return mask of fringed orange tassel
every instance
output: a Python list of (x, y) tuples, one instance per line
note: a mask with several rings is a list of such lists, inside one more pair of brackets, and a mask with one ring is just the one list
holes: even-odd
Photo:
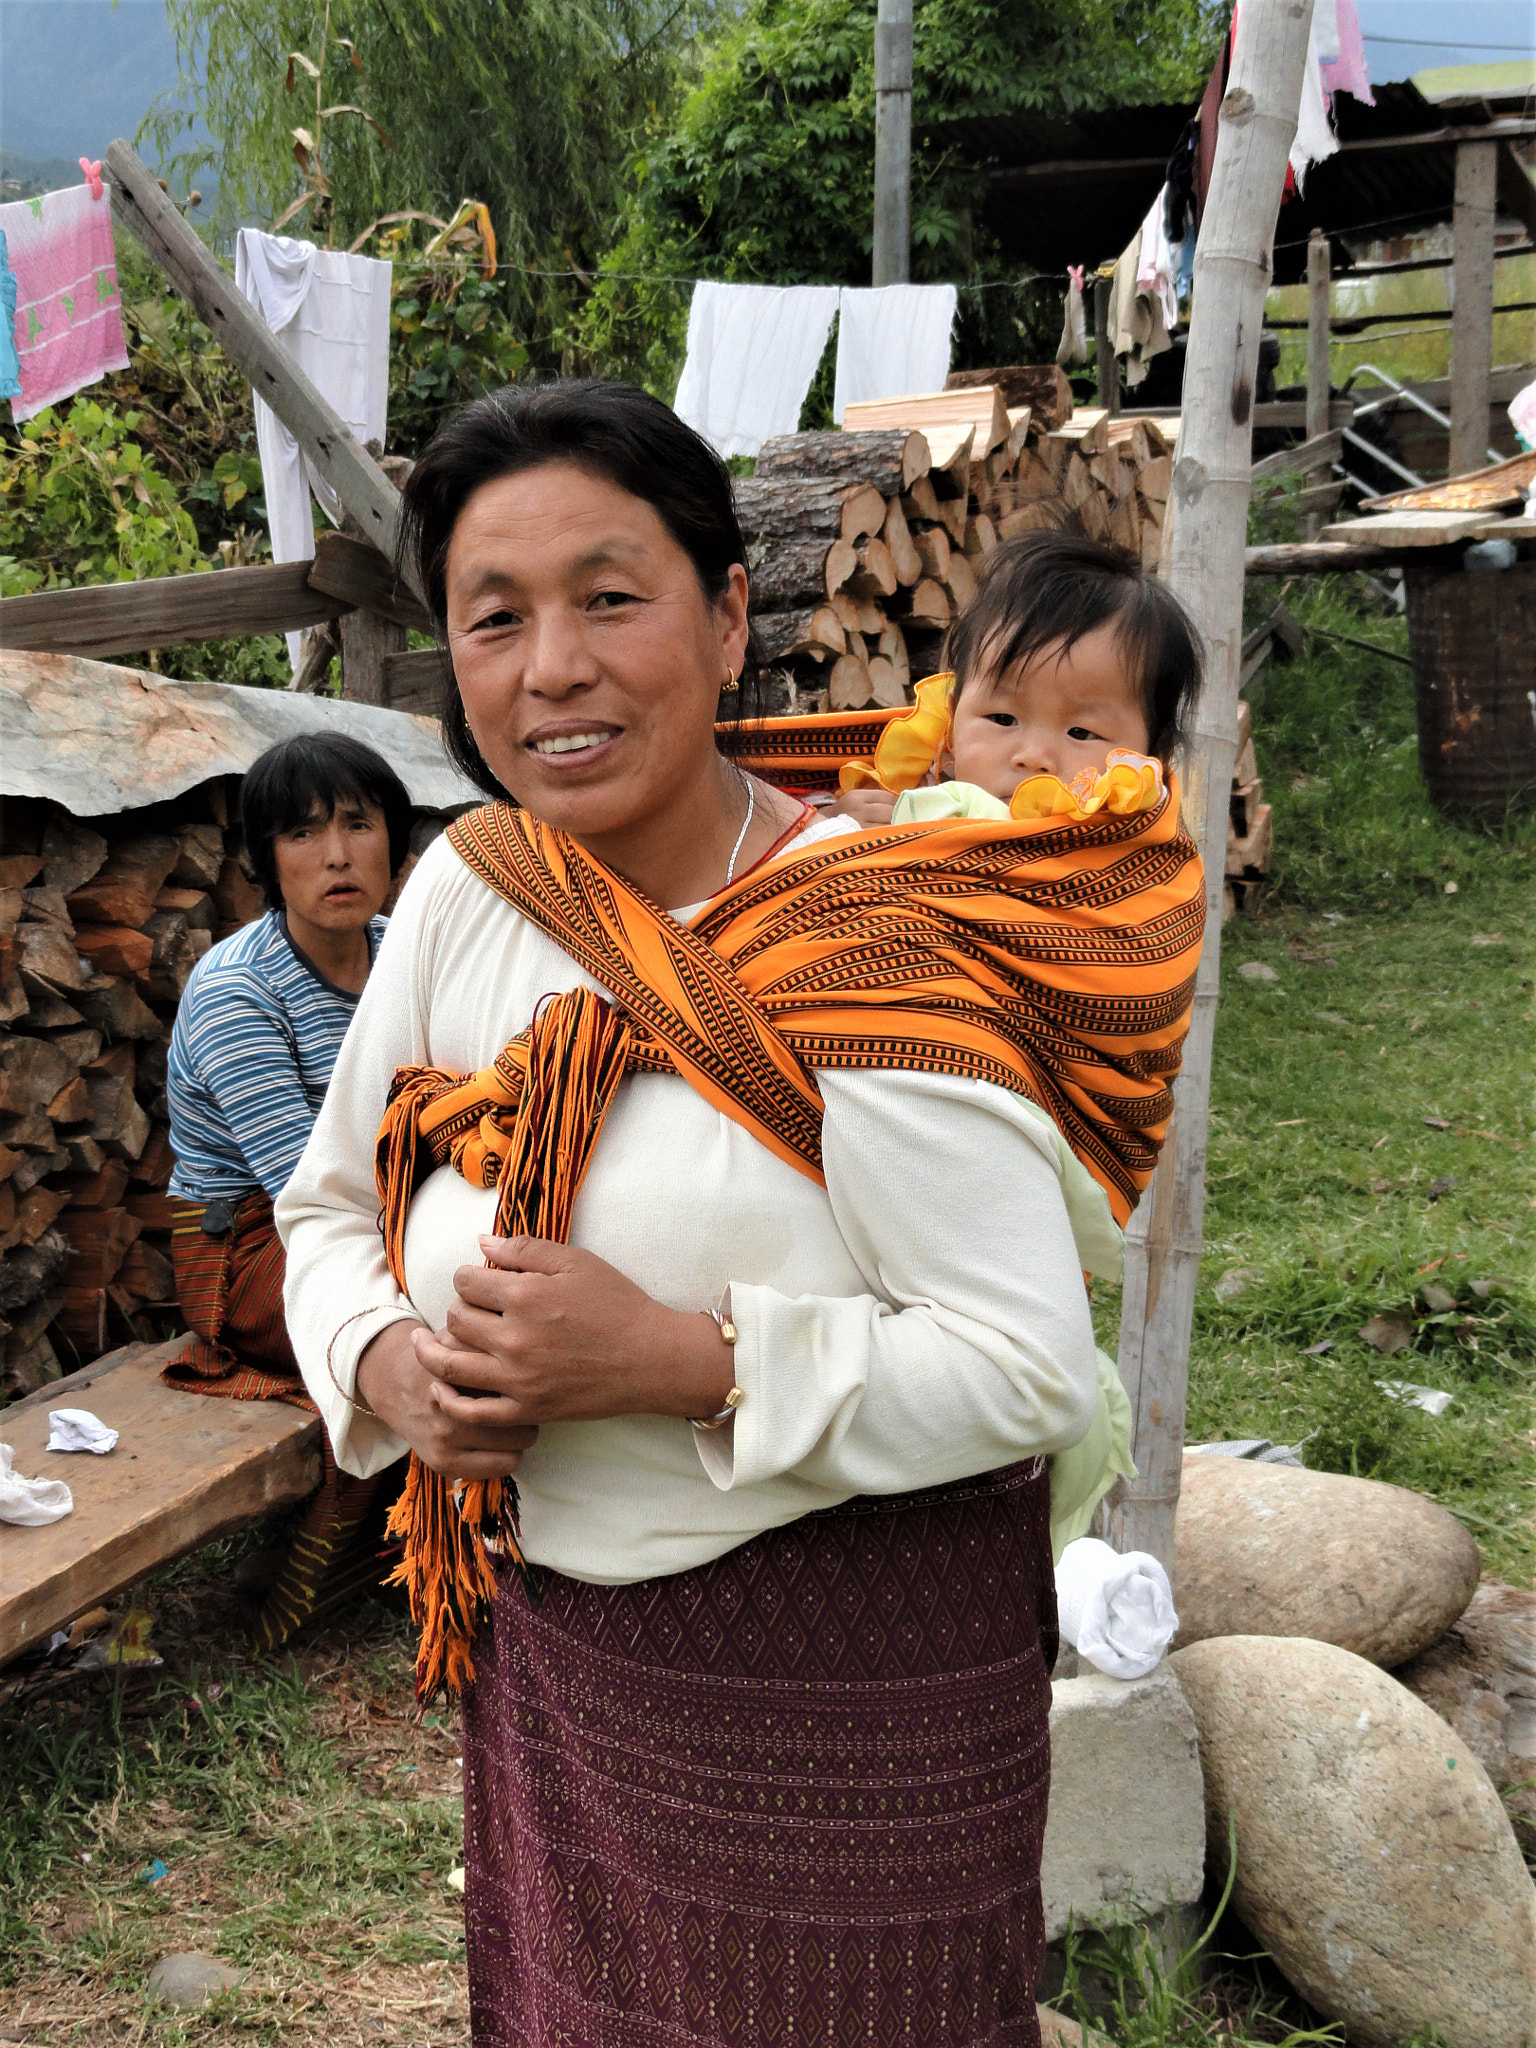
[(412, 1618), (421, 1631), (416, 1662), (416, 1691), (421, 1705), (429, 1704), (442, 1692), (458, 1696), (474, 1679), (471, 1645), (497, 1591), (487, 1548), (488, 1541), (529, 1574), (520, 1543), (517, 1488), (511, 1478), (455, 1483), (430, 1469), (412, 1453), (406, 1485), (389, 1514), (386, 1534), (403, 1540), (403, 1557), (386, 1582), (406, 1586)]
[[(403, 1070), (397, 1079), (380, 1133), (376, 1162), (383, 1238), (391, 1271), (402, 1288), (405, 1224), (418, 1180), (473, 1141), (501, 1160), (495, 1232), (565, 1242), (579, 1187), (626, 1065), (631, 1033), (615, 1007), (591, 990), (577, 989), (547, 1000), (522, 1038), (523, 1059), (499, 1062), (468, 1082), (434, 1069)], [(427, 1468), (413, 1453), (405, 1489), (390, 1514), (387, 1533), (403, 1539), (403, 1556), (390, 1581), (405, 1585), (421, 1636), (416, 1667), (418, 1699), (425, 1703), (444, 1690), (458, 1695), (473, 1679), (472, 1643), (497, 1591), (487, 1545), (514, 1561), (536, 1593), (536, 1574), (521, 1552), (517, 1486), (509, 1479), (456, 1482)]]

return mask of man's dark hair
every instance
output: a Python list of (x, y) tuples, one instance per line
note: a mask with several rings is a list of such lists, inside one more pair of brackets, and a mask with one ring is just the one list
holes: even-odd
[[(446, 567), (453, 531), (469, 499), (485, 484), (552, 462), (569, 462), (649, 504), (690, 559), (706, 598), (716, 603), (727, 591), (732, 564), (747, 565), (747, 554), (735, 508), (729, 471), (714, 450), (664, 403), (631, 384), (590, 378), (515, 384), (474, 400), (438, 431), (409, 475), (403, 494), (398, 562), (412, 568), (442, 641), (446, 635)], [(445, 649), (444, 745), (452, 760), (470, 780), (490, 795), (507, 795), (473, 739)], [(722, 719), (733, 722), (758, 715), (762, 664), (750, 642), (739, 689), (722, 700)]]
[(412, 799), (398, 776), (378, 751), (341, 732), (298, 734), (271, 747), (254, 762), (244, 778), (241, 805), (246, 854), (271, 908), (283, 907), (274, 851), (275, 836), (308, 823), (318, 811), (328, 822), (340, 803), (353, 802), (382, 809), (389, 837), (391, 875), (398, 873), (408, 853), (413, 814)]
[(982, 664), (1002, 675), (1059, 643), (1064, 654), (1086, 634), (1107, 623), (1117, 622), (1119, 644), (1138, 679), (1153, 754), (1165, 760), (1179, 745), (1201, 684), (1202, 652), (1198, 634), (1180, 599), (1136, 562), (1111, 546), (1063, 529), (1030, 532), (999, 545), (986, 558), (976, 594), (948, 632), (944, 663), (956, 674), (956, 699)]

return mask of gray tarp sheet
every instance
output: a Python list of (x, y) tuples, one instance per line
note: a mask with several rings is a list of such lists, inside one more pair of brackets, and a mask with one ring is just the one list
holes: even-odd
[(350, 702), (243, 686), (174, 682), (151, 673), (71, 656), (0, 651), (0, 794), (52, 799), (78, 817), (105, 816), (170, 799), (212, 777), (242, 773), (273, 743), (301, 732), (343, 731), (376, 748), (394, 766), (417, 808), (455, 809), (484, 798), (447, 762), (436, 719)]

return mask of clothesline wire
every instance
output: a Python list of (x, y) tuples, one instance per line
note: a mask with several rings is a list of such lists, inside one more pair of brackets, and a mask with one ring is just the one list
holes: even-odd
[[(649, 272), (599, 270), (592, 273), (573, 269), (549, 270), (504, 260), (502, 268), (514, 269), (527, 276), (548, 279), (575, 279), (589, 284), (609, 280), (689, 285), (735, 282), (739, 280), (708, 279), (693, 275)], [(1065, 270), (1057, 272), (1035, 272), (1016, 278), (959, 282), (954, 288), (963, 294), (1005, 289), (1020, 289), (1029, 285), (1066, 284), (1070, 274)], [(1423, 219), (1423, 209), (1354, 223), (1333, 232), (1354, 235)], [(1274, 242), (1275, 252), (1307, 246), (1310, 235)], [(396, 261), (395, 270), (425, 274), (435, 267), (429, 264)], [(1085, 265), (1085, 270), (1094, 270), (1097, 266)]]

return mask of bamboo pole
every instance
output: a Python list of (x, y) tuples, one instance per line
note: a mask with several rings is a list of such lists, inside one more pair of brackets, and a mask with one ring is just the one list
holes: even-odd
[(1165, 541), (1165, 574), (1194, 616), (1206, 643), (1207, 671), (1183, 784), (1184, 815), (1205, 859), (1207, 918), (1190, 1030), (1175, 1091), (1175, 1116), (1157, 1173), (1127, 1232), (1127, 1256), (1118, 1363), (1133, 1411), (1133, 1453), (1139, 1476), (1108, 1513), (1108, 1533), (1117, 1550), (1149, 1550), (1171, 1568), (1185, 1421), (1189, 1344), (1202, 1244), (1207, 1116), (1219, 971), (1222, 889), (1230, 784), (1236, 749), (1252, 419), (1264, 303), (1288, 155), (1294, 137), (1313, 0), (1242, 0), (1227, 91), (1221, 106), (1215, 162), (1196, 255), (1181, 427)]

